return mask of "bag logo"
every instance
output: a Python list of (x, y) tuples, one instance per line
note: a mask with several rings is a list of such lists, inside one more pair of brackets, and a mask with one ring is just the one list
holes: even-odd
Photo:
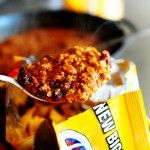
[(62, 131), (59, 133), (59, 137), (60, 143), (62, 150), (93, 150), (90, 143), (86, 137), (87, 136), (85, 136), (82, 134), (76, 131), (72, 130), (65, 130), (63, 131)]

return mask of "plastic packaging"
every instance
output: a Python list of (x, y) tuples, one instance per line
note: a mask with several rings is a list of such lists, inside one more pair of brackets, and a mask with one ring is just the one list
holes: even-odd
[(150, 137), (148, 121), (146, 116), (146, 112), (144, 106), (141, 90), (136, 90), (138, 91), (129, 92), (119, 96), (110, 99), (106, 102), (100, 104), (84, 112), (72, 117), (65, 121), (59, 124), (55, 125), (55, 129), (57, 134), (60, 145), (60, 150), (119, 150), (150, 150)]

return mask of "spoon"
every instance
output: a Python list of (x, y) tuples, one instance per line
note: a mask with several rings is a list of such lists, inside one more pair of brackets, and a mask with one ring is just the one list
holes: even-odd
[(25, 93), (32, 98), (45, 103), (45, 102), (50, 103), (61, 103), (66, 101), (61, 100), (55, 101), (51, 101), (43, 99), (33, 95), (24, 88), (14, 79), (8, 76), (2, 75), (0, 75), (0, 81), (3, 81), (11, 84), (19, 88), (20, 89)]

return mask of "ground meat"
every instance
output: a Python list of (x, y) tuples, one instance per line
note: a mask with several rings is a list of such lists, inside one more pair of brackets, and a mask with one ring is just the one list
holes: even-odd
[(87, 47), (83, 48), (83, 47), (76, 46), (67, 50), (67, 51), (58, 55), (54, 57), (48, 56), (43, 57), (35, 63), (26, 65), (25, 67), (20, 69), (20, 72), (18, 78), (18, 82), (34, 95), (38, 96), (38, 97), (46, 99), (48, 101), (59, 101), (64, 100), (68, 102), (78, 102), (87, 101), (94, 93), (94, 92), (110, 79), (110, 57), (107, 51), (98, 52), (96, 48), (92, 47)]
[(96, 37), (91, 33), (86, 33), (74, 28), (56, 28), (50, 27), (48, 28), (41, 28), (33, 29), (29, 31), (22, 33), (17, 34), (10, 37), (9, 37), (3, 41), (0, 41), (0, 74), (7, 74), (13, 69), (16, 64), (15, 60), (14, 62), (14, 57), (15, 55), (28, 57), (30, 55), (34, 55), (40, 57), (47, 54), (55, 55), (60, 53), (69, 48), (74, 46), (75, 45), (86, 46), (93, 45), (97, 45), (96, 42)]

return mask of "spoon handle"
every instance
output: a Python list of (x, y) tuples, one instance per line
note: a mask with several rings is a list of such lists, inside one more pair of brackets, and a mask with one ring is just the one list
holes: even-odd
[(0, 81), (2, 81), (10, 83), (18, 87), (18, 88), (23, 89), (15, 80), (15, 79), (12, 78), (4, 75), (0, 75)]

